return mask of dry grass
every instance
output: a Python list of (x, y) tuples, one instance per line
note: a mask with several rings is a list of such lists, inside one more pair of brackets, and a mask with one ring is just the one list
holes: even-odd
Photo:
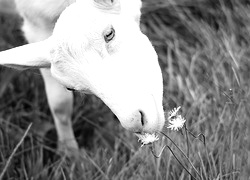
[[(32, 132), (28, 136), (15, 154), (5, 174), (4, 179), (137, 179), (212, 179), (220, 180), (229, 179), (248, 179), (250, 175), (250, 146), (249, 141), (250, 133), (250, 72), (250, 5), (247, 1), (235, 0), (145, 0), (143, 9), (142, 28), (152, 41), (159, 55), (164, 78), (164, 104), (166, 112), (177, 106), (182, 106), (182, 114), (187, 120), (187, 128), (197, 136), (200, 132), (206, 136), (205, 144), (189, 135), (188, 140), (185, 131), (177, 132), (164, 131), (179, 147), (188, 157), (188, 161), (180, 152), (167, 138), (161, 140), (156, 146), (156, 151), (167, 144), (170, 149), (165, 149), (160, 158), (156, 159), (150, 152), (148, 147), (140, 148), (135, 136), (122, 129), (106, 106), (93, 96), (80, 96), (76, 94), (73, 120), (76, 137), (83, 150), (80, 152), (81, 156), (78, 161), (70, 160), (62, 155), (58, 155), (54, 149), (56, 145), (56, 135), (51, 116), (47, 104), (40, 75), (37, 71), (21, 73), (1, 68), (0, 83), (0, 169), (4, 168), (11, 153), (18, 143), (29, 124), (33, 122)], [(2, 49), (20, 45), (23, 41), (18, 30), (18, 18), (0, 15), (0, 48)], [(192, 178), (178, 162), (174, 157), (175, 155), (190, 172), (194, 178)], [(171, 154), (170, 148), (175, 154)]]

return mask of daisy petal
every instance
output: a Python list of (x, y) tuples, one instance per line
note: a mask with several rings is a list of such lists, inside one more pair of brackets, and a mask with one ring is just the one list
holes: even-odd
[(138, 141), (141, 141), (142, 146), (153, 143), (154, 142), (160, 139), (159, 138), (155, 133), (153, 134), (146, 133), (142, 134), (140, 134), (136, 133), (136, 136), (139, 138)]
[(186, 121), (181, 115), (177, 115), (176, 117), (170, 120), (169, 121), (169, 126), (166, 128), (170, 128), (169, 129), (177, 131), (182, 128), (184, 124)]
[(177, 116), (179, 109), (180, 111), (181, 106), (180, 106), (176, 108), (175, 108), (168, 113), (168, 119), (170, 119), (176, 116)]

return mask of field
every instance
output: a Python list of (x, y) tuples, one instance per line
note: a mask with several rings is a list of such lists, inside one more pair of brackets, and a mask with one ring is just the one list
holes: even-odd
[[(94, 96), (75, 93), (73, 121), (74, 131), (81, 149), (78, 158), (69, 158), (56, 151), (57, 141), (56, 133), (51, 114), (48, 107), (41, 76), (38, 70), (29, 70), (22, 72), (0, 67), (0, 179), (24, 179), (41, 180), (77, 179), (96, 180), (108, 179), (141, 180), (178, 180), (194, 179), (211, 180), (245, 180), (250, 179), (250, 37), (250, 2), (246, 0), (145, 0), (142, 9), (141, 29), (150, 39), (158, 54), (164, 80), (164, 106), (167, 118), (168, 112), (176, 107), (181, 106), (181, 114), (186, 120), (185, 128), (179, 131), (171, 131), (165, 127), (163, 131), (168, 137), (163, 136), (155, 145), (155, 153), (159, 154), (163, 146), (167, 145), (159, 158), (154, 157), (149, 146), (141, 147), (134, 135), (123, 129), (116, 118), (104, 104)], [(0, 14), (0, 50), (11, 48), (26, 43), (20, 30), (21, 19), (14, 15)], [(32, 122), (32, 128), (28, 128)]]

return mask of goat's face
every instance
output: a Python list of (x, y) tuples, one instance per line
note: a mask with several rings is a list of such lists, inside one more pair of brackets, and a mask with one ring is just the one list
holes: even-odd
[(83, 1), (79, 1), (67, 8), (61, 15), (55, 26), (53, 34), (50, 38), (50, 43), (53, 42), (50, 46), (50, 56), (51, 70), (53, 77), (66, 87), (75, 90), (94, 94), (104, 101), (119, 119), (123, 127), (133, 132), (143, 132), (152, 133), (161, 130), (165, 122), (162, 104), (163, 88), (162, 76), (158, 61), (157, 55), (149, 40), (140, 30), (136, 16), (130, 16), (124, 11), (117, 1), (112, 5), (99, 5), (90, 1)]

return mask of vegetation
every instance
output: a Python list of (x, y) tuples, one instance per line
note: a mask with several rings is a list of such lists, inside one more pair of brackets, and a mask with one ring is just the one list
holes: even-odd
[[(0, 72), (0, 176), (4, 174), (3, 179), (112, 179), (169, 179), (201, 179), (208, 180), (212, 179), (225, 180), (249, 179), (250, 175), (250, 77), (250, 3), (246, 0), (144, 0), (143, 13), (141, 27), (151, 40), (159, 56), (164, 78), (164, 106), (167, 114), (173, 108), (181, 106), (181, 114), (187, 119), (185, 128), (177, 132), (173, 132), (166, 128), (162, 131), (173, 140), (171, 141), (164, 136), (154, 147), (157, 155), (163, 146), (168, 145), (159, 158), (155, 158), (152, 154), (149, 146), (140, 147), (135, 136), (121, 128), (117, 120), (107, 107), (97, 97), (75, 94), (75, 102), (73, 120), (75, 134), (81, 147), (79, 158), (68, 158), (56, 151), (56, 134), (51, 115), (48, 107), (41, 76), (38, 71), (18, 72), (1, 67)], [(0, 19), (0, 46), (1, 50), (25, 43), (19, 29), (21, 23), (18, 17), (1, 14)], [(31, 128), (23, 141), (20, 140), (32, 122)], [(185, 156), (179, 150), (172, 141), (184, 152)], [(198, 138), (185, 131), (186, 128)], [(13, 151), (19, 142), (18, 151)]]

